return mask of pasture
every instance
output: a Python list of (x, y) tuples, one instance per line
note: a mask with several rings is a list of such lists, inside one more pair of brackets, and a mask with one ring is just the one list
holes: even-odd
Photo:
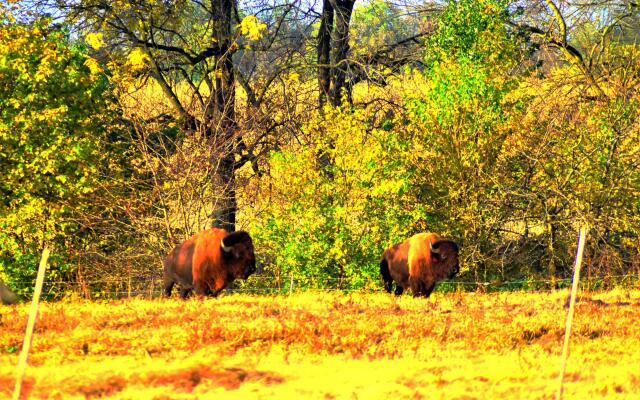
[[(555, 397), (566, 313), (564, 306), (568, 290), (538, 293), (512, 292), (487, 294), (473, 293), (434, 293), (429, 299), (397, 298), (384, 294), (306, 292), (289, 296), (256, 296), (224, 294), (219, 299), (163, 300), (132, 299), (107, 302), (68, 301), (42, 304), (25, 381), (26, 398), (203, 399), (209, 398), (412, 399), (485, 399), (508, 398), (546, 399)], [(565, 383), (565, 399), (604, 398), (640, 398), (640, 290), (619, 290), (584, 294), (577, 304)], [(0, 397), (11, 397), (20, 347), (27, 319), (28, 305), (0, 306)]]

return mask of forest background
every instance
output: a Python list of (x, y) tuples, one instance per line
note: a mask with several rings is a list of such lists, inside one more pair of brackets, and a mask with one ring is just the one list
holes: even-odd
[(474, 288), (559, 287), (570, 274), (578, 225), (590, 226), (585, 264), (587, 282), (594, 287), (637, 283), (640, 270), (640, 4), (631, 0), (563, 1), (449, 0), (445, 1), (261, 0), (163, 1), (35, 0), (0, 2), (0, 278), (21, 296), (30, 296), (40, 252), (45, 245), (54, 248), (44, 292), (51, 299), (73, 294), (89, 298), (158, 293), (163, 256), (177, 243), (210, 226), (250, 231), (264, 272), (237, 287), (253, 290), (288, 290), (298, 288), (380, 290), (378, 263), (383, 249), (421, 231), (434, 231), (461, 244), (461, 274), (457, 280)]

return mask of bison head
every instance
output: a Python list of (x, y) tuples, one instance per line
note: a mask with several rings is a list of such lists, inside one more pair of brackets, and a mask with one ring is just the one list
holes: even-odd
[(246, 280), (250, 275), (256, 271), (256, 262), (253, 243), (249, 234), (244, 231), (238, 231), (229, 234), (221, 240), (220, 246), (224, 258), (230, 267), (230, 270), (233, 274), (235, 278), (241, 278)]
[(458, 245), (454, 242), (449, 240), (440, 240), (430, 244), (431, 255), (434, 260), (440, 267), (442, 272), (448, 279), (452, 279), (459, 271)]

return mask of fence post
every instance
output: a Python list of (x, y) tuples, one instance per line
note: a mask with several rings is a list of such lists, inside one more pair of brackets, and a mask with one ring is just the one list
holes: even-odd
[(50, 251), (46, 246), (43, 251), (38, 270), (35, 288), (30, 310), (24, 339), (22, 349), (19, 360), (18, 365), (16, 382), (13, 395), (13, 400), (17, 400), (20, 398), (23, 381), (27, 364), (28, 357), (33, 337), (33, 332), (38, 311), (39, 301), (41, 295), (47, 263)]
[(127, 266), (127, 276), (128, 274), (127, 281), (127, 296), (129, 300), (131, 297), (131, 263), (129, 262)]
[(289, 296), (291, 296), (293, 289), (294, 282), (293, 277), (293, 271), (290, 276), (290, 283)]
[(581, 266), (584, 247), (586, 239), (586, 227), (582, 226), (580, 230), (577, 250), (574, 268), (574, 273), (572, 286), (570, 294), (570, 299), (569, 308), (566, 319), (564, 341), (562, 354), (561, 369), (559, 379), (558, 389), (556, 397), (557, 400), (561, 400), (563, 393), (563, 380), (566, 369), (569, 346), (569, 341), (571, 330), (575, 306), (575, 301), (577, 293)]

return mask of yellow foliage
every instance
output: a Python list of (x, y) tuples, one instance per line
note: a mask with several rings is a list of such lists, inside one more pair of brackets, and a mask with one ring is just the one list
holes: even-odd
[(102, 33), (90, 33), (85, 36), (85, 40), (87, 44), (88, 44), (93, 48), (97, 50), (105, 46), (104, 38)]
[[(158, 83), (153, 80), (146, 81), (139, 79), (133, 79), (129, 80), (120, 80), (119, 100), (128, 116), (133, 115), (144, 118), (149, 118), (162, 113), (170, 113), (174, 112), (169, 100)], [(189, 104), (192, 94), (192, 90), (185, 81), (176, 85), (175, 90), (176, 93), (183, 104)], [(206, 95), (206, 88), (201, 88), (200, 92)]]
[(239, 26), (241, 33), (249, 38), (250, 40), (255, 41), (259, 40), (262, 37), (263, 31), (268, 26), (264, 23), (262, 23), (253, 15), (249, 15), (242, 20)]
[(134, 48), (127, 57), (127, 65), (133, 70), (139, 70), (144, 68), (149, 59), (148, 55), (140, 48)]
[(288, 85), (297, 84), (300, 82), (300, 76), (297, 72), (293, 71), (287, 75), (286, 81)]
[(88, 67), (92, 75), (94, 75), (98, 74), (103, 71), (99, 64), (95, 59), (91, 57), (87, 57), (87, 58), (84, 63), (84, 65)]

